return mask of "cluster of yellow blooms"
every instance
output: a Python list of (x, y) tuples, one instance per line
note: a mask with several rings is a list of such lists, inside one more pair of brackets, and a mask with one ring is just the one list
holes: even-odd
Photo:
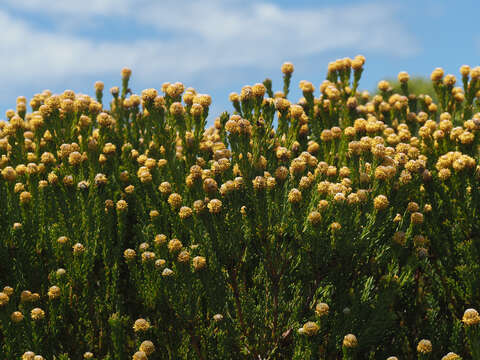
[[(464, 87), (456, 87), (456, 77), (436, 68), (430, 76), (437, 96), (408, 92), (409, 73), (399, 72), (400, 93), (394, 93), (388, 81), (379, 81), (377, 94), (356, 91), (366, 58), (360, 56), (330, 62), (326, 80), (320, 84), (318, 98), (314, 84), (305, 80), (298, 82), (303, 95), (296, 104), (287, 99), (294, 65), (283, 63), (284, 90), (273, 93), (270, 79), (230, 94), (234, 114), (223, 113), (206, 128), (211, 97), (179, 83), (163, 83), (161, 90), (147, 89), (136, 95), (128, 88), (131, 69), (122, 69), (122, 88), (112, 87), (110, 109), (103, 108), (103, 82), (95, 82), (95, 98), (68, 90), (56, 96), (47, 90), (35, 95), (28, 104), (33, 111), (27, 112), (27, 98), (18, 96), (16, 109), (6, 111), (7, 121), (0, 122), (0, 193), (6, 204), (1, 215), (9, 228), (1, 239), (0, 255), (25, 251), (24, 265), (15, 265), (6, 279), (20, 281), (0, 291), (0, 308), (9, 308), (12, 323), (23, 323), (25, 310), (37, 325), (43, 320), (59, 322), (54, 312), (81, 304), (78, 299), (88, 293), (83, 287), (96, 287), (91, 279), (108, 283), (103, 294), (108, 312), (119, 311), (124, 301), (114, 297), (129, 296), (128, 286), (135, 286), (141, 300), (149, 311), (169, 310), (191, 342), (195, 356), (206, 360), (207, 347), (199, 339), (209, 330), (220, 336), (231, 336), (220, 329), (225, 314), (218, 314), (213, 295), (205, 295), (212, 279), (228, 290), (233, 317), (238, 324), (234, 342), (257, 357), (281, 346), (281, 326), (299, 326), (296, 334), (303, 340), (329, 337), (324, 325), (337, 311), (311, 294), (305, 307), (317, 315), (316, 321), (288, 320), (275, 289), (288, 287), (282, 276), (295, 267), (289, 263), (301, 263), (312, 254), (312, 285), (320, 287), (319, 273), (343, 266), (357, 267), (354, 274), (366, 271), (365, 278), (379, 278), (377, 289), (390, 278), (397, 290), (416, 285), (415, 302), (427, 313), (428, 259), (439, 257), (438, 228), (460, 220), (435, 219), (436, 212), (446, 217), (449, 197), (462, 220), (478, 213), (479, 200), (480, 67), (460, 69)], [(257, 340), (250, 329), (261, 315), (244, 316), (249, 303), (244, 291), (250, 286), (265, 287), (268, 296), (262, 311), (272, 316), (266, 342)], [(339, 348), (347, 359), (363, 349), (361, 332), (345, 335)], [(139, 317), (132, 326), (137, 340), (161, 326)], [(157, 350), (151, 340), (142, 341), (132, 359), (145, 360)], [(468, 309), (461, 320), (467, 329), (475, 329), (480, 320), (477, 310)], [(465, 237), (465, 245), (475, 237), (475, 224), (453, 230)], [(415, 348), (423, 357), (433, 352), (432, 342), (423, 338)], [(441, 271), (435, 274), (449, 296), (455, 293)], [(179, 304), (170, 298), (179, 290), (189, 299)], [(200, 332), (193, 324), (205, 319), (215, 319)], [(105, 328), (88, 336), (93, 350), (95, 336), (105, 336)], [(381, 264), (385, 253), (396, 255), (391, 264)], [(24, 353), (22, 359), (44, 359), (30, 351)], [(270, 281), (269, 285), (257, 285), (260, 274)], [(54, 284), (36, 286), (37, 276)], [(103, 337), (95, 349), (106, 354)], [(244, 264), (247, 258), (259, 268), (254, 271)], [(455, 353), (448, 353), (443, 359), (460, 359)], [(33, 275), (20, 275), (31, 264)], [(312, 343), (300, 342), (302, 346), (314, 352)], [(370, 299), (365, 284), (361, 300)], [(10, 300), (18, 297), (20, 304), (16, 310)], [(375, 255), (355, 251), (373, 251), (387, 249)], [(85, 328), (98, 318), (80, 322)], [(10, 355), (16, 352), (9, 347), (0, 348)], [(359, 291), (352, 282), (345, 290)], [(28, 285), (40, 293), (22, 290)], [(174, 327), (166, 324), (162, 335)], [(405, 315), (399, 310), (396, 315), (403, 321)], [(308, 290), (308, 286), (296, 290), (299, 294)], [(342, 281), (354, 281), (346, 274)], [(82, 356), (93, 359), (91, 351)], [(38, 302), (43, 308), (28, 305)], [(351, 312), (345, 308), (342, 317)]]

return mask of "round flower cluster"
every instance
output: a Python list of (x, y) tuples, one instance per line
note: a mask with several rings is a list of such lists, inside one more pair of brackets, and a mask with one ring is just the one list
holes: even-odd
[(422, 354), (428, 354), (432, 352), (432, 344), (430, 341), (430, 340), (423, 339), (418, 343), (417, 347), (417, 351)]
[(150, 327), (150, 323), (146, 320), (142, 318), (136, 320), (133, 326), (134, 331), (137, 332), (146, 332)]
[(480, 316), (476, 309), (470, 308), (465, 311), (463, 316), (462, 321), (466, 326), (470, 326), (477, 325), (479, 322), (480, 324)]

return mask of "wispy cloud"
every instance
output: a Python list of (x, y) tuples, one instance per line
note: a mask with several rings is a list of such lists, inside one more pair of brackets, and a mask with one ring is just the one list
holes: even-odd
[(37, 14), (67, 15), (84, 16), (101, 16), (122, 15), (126, 15), (130, 9), (134, 4), (134, 2), (130, 0), (104, 0), (100, 1), (96, 0), (85, 0), (79, 1), (71, 0), (46, 2), (42, 0), (24, 0), (20, 1), (12, 0), (4, 0), (3, 2), (7, 4), (12, 8), (17, 9), (35, 12)]
[[(132, 40), (122, 41), (122, 33), (117, 40), (102, 40), (101, 30), (96, 37), (80, 36), (76, 28), (64, 33), (42, 29), (29, 22), (27, 17), (16, 17), (12, 12), (0, 11), (0, 30), (3, 35), (0, 44), (0, 51), (5, 54), (12, 54), (11, 60), (1, 59), (0, 77), (17, 81), (57, 77), (73, 72), (77, 74), (101, 74), (107, 72), (117, 72), (123, 64), (135, 67), (137, 76), (148, 77), (165, 75), (173, 71), (182, 77), (204, 71), (239, 66), (269, 67), (286, 59), (303, 57), (334, 49), (370, 50), (407, 56), (418, 49), (415, 40), (395, 19), (395, 8), (377, 3), (342, 7), (286, 9), (268, 2), (206, 1), (200, 2), (188, 1), (179, 6), (177, 1), (157, 1), (109, 0), (100, 2), (92, 0), (55, 2), (55, 6), (47, 6), (43, 0), (8, 0), (10, 4), (10, 9), (34, 12), (39, 16), (50, 16), (49, 20), (58, 22), (69, 17), (91, 18), (99, 16), (117, 18), (132, 15), (138, 26), (149, 26), (153, 29), (149, 36), (144, 35)], [(161, 35), (166, 30), (169, 36)]]

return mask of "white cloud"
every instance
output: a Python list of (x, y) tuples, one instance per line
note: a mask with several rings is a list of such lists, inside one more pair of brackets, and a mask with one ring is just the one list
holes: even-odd
[[(118, 73), (122, 66), (133, 67), (136, 79), (156, 79), (160, 82), (173, 76), (184, 78), (208, 72), (214, 74), (216, 69), (243, 66), (262, 68), (277, 68), (285, 60), (302, 58), (328, 51), (343, 49), (354, 52), (373, 51), (395, 55), (409, 55), (418, 50), (415, 41), (397, 20), (397, 8), (379, 3), (336, 7), (287, 9), (268, 2), (228, 1), (183, 1), (180, 7), (178, 1), (118, 0), (72, 0), (56, 1), (53, 7), (42, 0), (6, 0), (10, 6), (10, 12), (0, 10), (0, 53), (9, 55), (0, 58), (0, 78), (2, 82), (13, 81), (19, 84), (61, 79), (70, 74), (96, 76), (104, 76)], [(86, 25), (98, 17), (107, 17), (110, 22), (116, 19), (132, 19), (138, 27), (149, 27), (149, 35), (123, 41), (121, 32), (115, 40), (102, 39), (101, 28), (95, 37), (79, 35), (77, 27), (69, 29), (64, 27), (69, 19), (84, 20)], [(29, 16), (12, 15), (18, 11), (30, 13), (34, 16), (45, 16), (63, 31), (47, 30), (28, 22)]]
[(180, 7), (176, 1), (149, 2), (136, 11), (138, 19), (160, 29), (173, 30), (183, 35), (187, 34), (207, 44), (216, 54), (214, 62), (221, 65), (255, 64), (268, 61), (278, 61), (279, 58), (305, 56), (329, 50), (344, 48), (355, 50), (373, 50), (391, 53), (395, 55), (408, 55), (417, 51), (417, 45), (412, 37), (395, 18), (398, 9), (390, 5), (375, 3), (359, 5), (313, 8), (286, 9), (268, 2), (207, 1), (205, 2), (188, 2), (188, 6)]
[(40, 13), (59, 15), (91, 16), (96, 15), (106, 16), (111, 15), (127, 15), (132, 4), (132, 0), (83, 0), (79, 1), (73, 0), (60, 0), (47, 2), (43, 0), (24, 0), (20, 1), (16, 0), (5, 0), (3, 1), (8, 4), (13, 8)]

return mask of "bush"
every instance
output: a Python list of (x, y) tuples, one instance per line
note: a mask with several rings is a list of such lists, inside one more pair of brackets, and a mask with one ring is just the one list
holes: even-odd
[(315, 87), (308, 81), (299, 82), (304, 96), (296, 105), (287, 100), (293, 65), (283, 64), (284, 92), (273, 93), (271, 81), (243, 87), (240, 94), (232, 93), (233, 114), (223, 113), (206, 129), (211, 98), (179, 83), (162, 85), (163, 96), (151, 88), (137, 96), (128, 87), (131, 70), (122, 69), (122, 88), (111, 88), (113, 99), (108, 110), (103, 107), (103, 83), (95, 83), (96, 100), (69, 90), (58, 96), (45, 91), (29, 101), (33, 112), (27, 114), (26, 98), (18, 97), (16, 111), (7, 111), (8, 122), (0, 122), (0, 200), (0, 285), (5, 286), (0, 294), (0, 358), (35, 359), (79, 359), (162, 359), (380, 359), (395, 355), (401, 359), (480, 358), (479, 315), (473, 308), (479, 305), (480, 277), (480, 191), (479, 186), (480, 68), (461, 67), (463, 88), (455, 87), (455, 77), (437, 69), (431, 75), (439, 103), (426, 96), (410, 96), (408, 74), (401, 73), (401, 93), (393, 93), (387, 81), (379, 83), (380, 93), (373, 97), (357, 90), (365, 59), (361, 56), (332, 62), (318, 97), (314, 97)]
[[(409, 78), (408, 83), (408, 91), (405, 95), (426, 96), (430, 96), (433, 102), (438, 102), (437, 96), (432, 82), (426, 78), (418, 76)], [(397, 79), (386, 79), (391, 85), (391, 91), (394, 93), (402, 93), (402, 83)], [(380, 94), (380, 90), (376, 90), (375, 93)]]

